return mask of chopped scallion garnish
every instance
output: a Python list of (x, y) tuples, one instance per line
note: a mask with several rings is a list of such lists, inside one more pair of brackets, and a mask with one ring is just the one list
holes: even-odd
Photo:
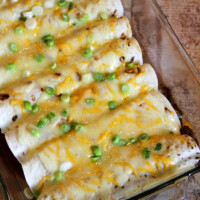
[(56, 94), (56, 90), (55, 89), (51, 87), (47, 87), (45, 91), (48, 95), (52, 96)]
[(47, 42), (47, 46), (52, 47), (55, 45), (55, 41), (54, 40), (50, 40), (48, 41)]
[(120, 140), (120, 136), (119, 135), (115, 135), (112, 139), (112, 143), (115, 144), (119, 144)]
[(90, 16), (88, 14), (84, 14), (84, 15), (81, 16), (83, 17), (78, 18), (78, 20), (85, 23), (89, 21), (90, 20)]
[(95, 103), (95, 99), (91, 98), (89, 98), (85, 100), (86, 104), (90, 105), (94, 105)]
[(63, 17), (64, 21), (69, 22), (70, 20), (70, 16), (67, 14), (63, 14)]
[(71, 2), (69, 4), (68, 10), (72, 10), (74, 6), (74, 4), (75, 3)]
[(96, 74), (95, 72), (93, 77), (95, 81), (100, 82), (104, 81), (105, 80), (105, 76), (101, 73), (100, 72), (96, 72)]
[(116, 109), (118, 106), (118, 104), (114, 101), (110, 101), (108, 104), (109, 109), (112, 110)]
[(133, 144), (137, 143), (137, 140), (134, 138), (132, 138), (128, 141), (131, 141), (129, 142)]
[(162, 147), (162, 144), (161, 143), (157, 143), (154, 150), (156, 151), (160, 151)]
[(63, 179), (63, 172), (59, 171), (58, 170), (55, 174), (55, 180), (59, 182), (60, 181)]
[(111, 81), (116, 79), (117, 77), (115, 73), (111, 73), (106, 76), (107, 80), (110, 80)]
[(17, 68), (18, 67), (14, 64), (7, 64), (6, 70), (7, 69), (8, 70), (15, 71)]
[(59, 0), (57, 3), (57, 4), (59, 7), (63, 7), (67, 5), (67, 4), (66, 0)]
[(13, 52), (17, 52), (18, 51), (18, 47), (17, 44), (14, 43), (10, 43), (9, 45), (9, 49)]
[(35, 137), (40, 137), (40, 131), (37, 129), (32, 129), (31, 131), (31, 135), (33, 135)]
[(38, 104), (34, 104), (32, 108), (32, 112), (35, 113), (39, 111), (39, 105)]
[(90, 158), (92, 162), (96, 162), (100, 160), (101, 156), (94, 156), (90, 157)]
[(85, 126), (81, 124), (77, 124), (74, 129), (75, 129), (75, 131), (79, 132), (83, 132), (85, 130)]
[(125, 146), (129, 143), (124, 139), (120, 139), (119, 143), (117, 143), (121, 146)]
[(52, 112), (48, 113), (46, 116), (51, 122), (54, 118), (55, 119), (56, 116), (57, 115)]
[(140, 134), (139, 140), (142, 142), (148, 141), (149, 139), (149, 135), (145, 133), (141, 135)]
[(131, 62), (127, 64), (127, 68), (131, 69), (132, 68), (136, 65), (135, 64), (134, 62)]
[(142, 155), (147, 159), (151, 157), (151, 152), (148, 148), (144, 148), (142, 151)]
[(55, 70), (57, 67), (57, 63), (53, 63), (52, 65), (51, 63), (50, 69)]
[(30, 111), (32, 111), (32, 107), (31, 102), (27, 101), (24, 101), (24, 106), (25, 110)]
[(63, 133), (67, 133), (71, 131), (72, 127), (71, 124), (69, 124), (65, 123), (67, 124), (62, 124), (61, 126), (61, 130)]
[(83, 57), (87, 58), (91, 58), (93, 56), (93, 52), (91, 48), (86, 48), (83, 52), (83, 54), (82, 52)]
[(67, 117), (66, 118), (68, 117), (68, 113), (67, 109), (63, 109), (62, 113), (63, 117)]
[(70, 95), (68, 94), (62, 94), (61, 97), (61, 101), (67, 103), (71, 102), (70, 101)]
[(21, 26), (17, 26), (15, 29), (15, 33), (20, 35), (21, 34), (23, 33), (23, 28)]
[(36, 191), (33, 193), (34, 197), (38, 198), (40, 194), (40, 192), (38, 191)]
[(44, 56), (41, 54), (36, 54), (35, 56), (35, 60), (40, 63), (44, 61)]
[(99, 146), (92, 146), (92, 149), (94, 156), (102, 156), (102, 154), (101, 150)]
[(39, 128), (44, 128), (47, 124), (49, 121), (49, 120), (46, 116), (42, 118), (41, 118), (39, 122), (37, 123), (36, 127)]
[(127, 84), (123, 84), (120, 89), (122, 90), (120, 91), (124, 94), (125, 94), (129, 93), (130, 89), (130, 86)]

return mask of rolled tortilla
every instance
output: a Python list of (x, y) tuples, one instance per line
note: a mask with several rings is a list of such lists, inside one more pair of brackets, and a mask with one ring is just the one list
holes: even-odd
[[(117, 68), (124, 67), (126, 62), (130, 62), (133, 57), (136, 63), (142, 63), (142, 53), (139, 46), (138, 42), (133, 38), (117, 39), (112, 41), (109, 46), (102, 46), (96, 51), (97, 61), (96, 57), (85, 61), (81, 54), (76, 54), (73, 56), (71, 56), (67, 63), (58, 65), (60, 66), (56, 69), (62, 74), (57, 75), (51, 72), (47, 73), (41, 73), (37, 75), (33, 76), (33, 80), (27, 80), (11, 84), (6, 90), (1, 90), (0, 93), (9, 95), (9, 98), (3, 101), (2, 102), (0, 98), (0, 109), (5, 113), (9, 108), (10, 115), (6, 115), (5, 118), (1, 118), (5, 115), (0, 115), (0, 129), (5, 130), (12, 122), (12, 117), (17, 115), (19, 119), (24, 109), (23, 101), (28, 100), (33, 104), (37, 102), (38, 103), (42, 103), (47, 100), (49, 100), (53, 97), (46, 95), (46, 92), (41, 92), (41, 87), (43, 90), (48, 87), (52, 87), (56, 89), (57, 96), (61, 94), (66, 93), (70, 94), (80, 87), (88, 84), (84, 78), (85, 76), (90, 78), (89, 83), (94, 81), (92, 74), (97, 71), (104, 73), (109, 73), (114, 72)], [(122, 63), (121, 59), (121, 55), (126, 55)], [(82, 80), (80, 80), (78, 75), (83, 76)], [(155, 80), (155, 76), (153, 76), (152, 80)]]
[[(85, 88), (81, 88), (77, 91), (71, 96), (71, 103), (67, 105), (64, 103), (55, 104), (54, 102), (50, 101), (44, 102), (44, 104), (40, 105), (40, 111), (36, 114), (33, 115), (31, 114), (26, 117), (26, 119), (22, 118), (18, 120), (15, 124), (15, 126), (8, 131), (5, 136), (8, 144), (13, 153), (20, 162), (26, 159), (26, 154), (28, 151), (32, 151), (43, 143), (56, 137), (57, 137), (63, 134), (59, 129), (59, 124), (64, 120), (62, 116), (62, 110), (67, 109), (69, 114), (69, 118), (75, 121), (84, 123), (88, 123), (98, 118), (108, 111), (107, 103), (111, 100), (116, 100), (120, 105), (124, 99), (128, 100), (136, 97), (141, 94), (146, 93), (149, 91), (158, 89), (158, 81), (155, 72), (151, 66), (147, 64), (140, 66), (138, 66), (139, 72), (137, 73), (127, 73), (123, 67), (118, 75), (118, 80), (110, 82), (106, 81), (100, 84), (93, 83)], [(30, 133), (30, 127), (34, 127), (38, 120), (50, 112), (54, 112), (57, 116), (56, 120), (41, 130), (41, 138), (34, 138)], [(122, 94), (119, 90), (119, 86), (125, 82), (129, 82), (128, 83), (130, 87), (130, 91), (128, 95)], [(92, 108), (85, 103), (85, 100), (91, 97), (96, 100), (96, 105)]]
[[(128, 196), (156, 186), (161, 183), (172, 178), (173, 176), (185, 172), (183, 171), (194, 167), (198, 162), (200, 155), (200, 151), (194, 140), (190, 136), (173, 135), (175, 136), (167, 135), (152, 135), (150, 138), (148, 143), (131, 144), (125, 147), (113, 146), (111, 151), (103, 152), (100, 165), (84, 162), (77, 167), (75, 167), (64, 173), (64, 177), (63, 181), (59, 182), (49, 180), (50, 176), (46, 175), (46, 178), (41, 181), (39, 185), (41, 193), (39, 200), (44, 200), (56, 198), (63, 200), (76, 198), (78, 200), (103, 199), (118, 199), (123, 198), (125, 194)], [(146, 159), (142, 153), (143, 148), (148, 148), (151, 152), (150, 158)], [(162, 148), (159, 152), (154, 150), (158, 142), (162, 144)], [(31, 166), (24, 165), (24, 169), (31, 168)], [(39, 162), (35, 160), (35, 163)]]
[[(23, 1), (19, 0), (21, 2), (13, 3), (8, 0), (5, 6), (0, 9), (0, 17), (1, 21), (0, 26), (0, 34), (1, 38), (0, 43), (1, 48), (0, 51), (0, 56), (11, 54), (7, 47), (7, 43), (13, 42), (13, 38), (17, 38), (19, 43), (22, 47), (26, 47), (30, 42), (33, 43), (37, 41), (37, 40), (45, 35), (50, 33), (53, 35), (62, 34), (63, 32), (67, 33), (71, 28), (72, 24), (76, 24), (78, 28), (85, 25), (77, 20), (77, 13), (80, 13), (80, 15), (87, 13), (90, 17), (90, 21), (97, 20), (99, 19), (101, 13), (105, 13), (109, 16), (114, 16), (118, 18), (123, 16), (123, 11), (124, 13), (123, 7), (120, 0), (85, 0), (81, 1), (75, 0), (71, 1), (74, 3), (74, 8), (69, 13), (70, 19), (70, 23), (66, 23), (61, 16), (67, 12), (67, 5), (66, 8), (58, 9), (54, 10), (45, 8), (44, 3), (46, 1), (37, 1), (37, 6), (41, 6), (43, 9), (43, 14), (36, 17), (37, 26), (35, 30), (29, 29), (26, 30), (26, 39), (25, 41), (23, 35), (16, 35), (13, 31), (13, 26), (10, 25), (18, 22), (21, 15), (22, 17), (24, 12), (32, 12), (32, 9), (35, 5), (35, 0), (31, 0), (28, 4)], [(56, 1), (53, 1), (53, 7), (54, 9), (57, 5)], [(39, 23), (39, 28), (37, 27)], [(37, 37), (34, 36), (37, 35)]]
[[(131, 38), (132, 34), (131, 28), (127, 18), (126, 17), (116, 18), (112, 17), (107, 20), (102, 20), (95, 23), (87, 24), (76, 29), (68, 30), (53, 36), (55, 41), (56, 45), (50, 48), (44, 43), (43, 43), (41, 38), (46, 34), (42, 35), (35, 43), (28, 42), (29, 45), (25, 48), (14, 54), (7, 54), (0, 58), (1, 60), (0, 74), (2, 75), (0, 82), (0, 88), (7, 88), (12, 83), (20, 79), (33, 76), (33, 75), (38, 74), (44, 73), (44, 69), (48, 71), (50, 65), (55, 62), (59, 63), (60, 62), (65, 64), (71, 54), (73, 57), (69, 59), (71, 59), (79, 56), (79, 60), (81, 55), (82, 57), (82, 52), (89, 46), (93, 46), (93, 51), (97, 50), (109, 42), (111, 43), (113, 39), (124, 37)], [(18, 70), (15, 72), (15, 76), (12, 76), (12, 73), (8, 73), (6, 67), (9, 62), (14, 62), (18, 66)], [(39, 52), (44, 56), (45, 60), (44, 62), (38, 64), (33, 57)], [(140, 65), (141, 63), (141, 58), (136, 59)], [(9, 43), (5, 40), (7, 49)], [(53, 34), (51, 30), (49, 33)], [(81, 59), (84, 61), (84, 58)], [(24, 42), (24, 36), (23, 39)], [(28, 73), (28, 75), (25, 74)]]
[[(143, 95), (129, 102), (123, 104), (117, 109), (111, 112), (106, 113), (97, 120), (95, 120), (87, 124), (85, 131), (81, 135), (77, 132), (72, 132), (48, 141), (29, 153), (22, 164), (25, 176), (30, 188), (35, 189), (43, 177), (32, 179), (33, 174), (31, 175), (29, 168), (33, 162), (32, 160), (37, 160), (38, 166), (44, 166), (40, 169), (46, 174), (51, 175), (55, 172), (60, 169), (61, 164), (68, 162), (72, 163), (72, 167), (76, 166), (78, 163), (89, 159), (91, 153), (90, 146), (97, 144), (102, 147), (102, 151), (109, 152), (112, 146), (112, 138), (116, 133), (122, 138), (127, 140), (132, 137), (137, 138), (143, 133), (147, 133), (150, 137), (154, 135), (170, 135), (170, 131), (173, 131), (174, 135), (179, 134), (180, 124), (178, 117), (167, 99), (157, 91), (151, 91), (151, 92)], [(66, 151), (74, 152), (74, 159), (71, 159)], [(37, 171), (40, 171), (39, 167)]]

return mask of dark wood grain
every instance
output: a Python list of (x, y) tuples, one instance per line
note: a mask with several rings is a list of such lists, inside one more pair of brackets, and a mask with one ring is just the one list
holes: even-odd
[(191, 58), (199, 70), (200, 72), (200, 0), (157, 0), (165, 15), (169, 21), (178, 37)]
[[(185, 49), (197, 67), (200, 72), (200, 0), (157, 0), (157, 1), (164, 13), (168, 20), (178, 37)], [(187, 194), (187, 198), (186, 196), (185, 200), (199, 200), (200, 198), (200, 174), (197, 174), (189, 179), (188, 189)]]

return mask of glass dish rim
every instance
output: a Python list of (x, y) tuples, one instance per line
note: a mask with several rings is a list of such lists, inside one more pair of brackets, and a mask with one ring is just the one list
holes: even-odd
[[(158, 0), (147, 0), (156, 14), (160, 21), (160, 22), (164, 24), (166, 29), (170, 37), (176, 45), (176, 46), (180, 52), (181, 51), (183, 58), (186, 61), (184, 62), (188, 62), (188, 66), (190, 70), (193, 74), (199, 84), (200, 84), (200, 72), (197, 68), (193, 61), (192, 61), (190, 57), (183, 46), (175, 32), (167, 18), (165, 16), (162, 10), (157, 1)], [(180, 181), (184, 178), (188, 178), (198, 173), (200, 173), (200, 161), (199, 161), (196, 167), (187, 171), (165, 182), (160, 185), (147, 190), (130, 198), (126, 199), (129, 200), (136, 200), (141, 199), (159, 192), (161, 190), (171, 186), (175, 183)]]

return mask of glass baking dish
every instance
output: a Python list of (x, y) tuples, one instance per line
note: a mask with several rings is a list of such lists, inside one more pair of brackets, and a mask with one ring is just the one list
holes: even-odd
[[(200, 144), (200, 80), (200, 74), (195, 66), (185, 51), (155, 0), (123, 0), (125, 10), (125, 14), (129, 19), (133, 30), (133, 34), (139, 42), (143, 51), (144, 61), (152, 64), (158, 76), (160, 86), (160, 90), (167, 87), (167, 95), (172, 103), (178, 105), (178, 108), (184, 113), (184, 117), (190, 122), (193, 128), (192, 136)], [(26, 198), (23, 191), (27, 186), (21, 167), (8, 148), (3, 135), (0, 133), (0, 199), (13, 200), (26, 200)], [(122, 199), (139, 199), (144, 198), (149, 200), (162, 199), (182, 199), (186, 196), (184, 191), (187, 190), (188, 177), (193, 176), (193, 181), (197, 183), (199, 174), (193, 175), (200, 172), (200, 164), (191, 169), (176, 176), (169, 180), (166, 180), (155, 187), (139, 193), (137, 194), (125, 194)], [(160, 192), (161, 196), (154, 194)], [(172, 187), (169, 189), (165, 188)]]

